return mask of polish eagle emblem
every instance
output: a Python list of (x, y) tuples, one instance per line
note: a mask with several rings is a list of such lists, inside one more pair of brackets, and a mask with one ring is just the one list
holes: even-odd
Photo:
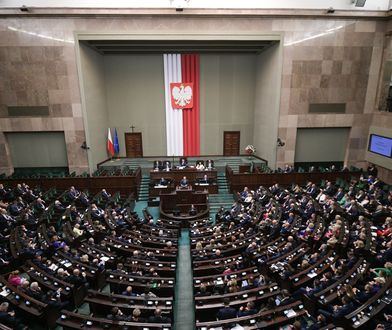
[(176, 109), (191, 108), (193, 107), (193, 84), (191, 83), (171, 83), (170, 85), (171, 95), (172, 107)]

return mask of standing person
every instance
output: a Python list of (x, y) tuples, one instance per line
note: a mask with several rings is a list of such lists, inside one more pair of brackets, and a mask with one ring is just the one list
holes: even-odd
[(367, 169), (367, 172), (369, 176), (377, 177), (378, 174), (378, 170), (374, 164), (370, 163)]

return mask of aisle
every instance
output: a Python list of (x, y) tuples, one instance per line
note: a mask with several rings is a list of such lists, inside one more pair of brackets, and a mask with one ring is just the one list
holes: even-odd
[(189, 229), (181, 229), (181, 236), (179, 240), (178, 249), (176, 280), (175, 292), (174, 317), (174, 330), (193, 330), (195, 326), (194, 304), (193, 287), (192, 264), (190, 252), (190, 248)]

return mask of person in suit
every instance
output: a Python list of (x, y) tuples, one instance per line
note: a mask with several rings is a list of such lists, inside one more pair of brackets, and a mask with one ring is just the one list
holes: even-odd
[(130, 297), (135, 297), (136, 295), (133, 291), (133, 290), (132, 286), (127, 286), (126, 290), (122, 292), (122, 295)]
[(5, 325), (13, 329), (14, 329), (17, 323), (17, 321), (15, 317), (15, 312), (9, 310), (9, 304), (8, 302), (4, 302), (0, 304), (0, 323)]
[(83, 192), (81, 192), (78, 198), (79, 202), (84, 206), (86, 207), (89, 206), (90, 202), (87, 195)]
[(324, 192), (329, 196), (334, 196), (334, 195), (336, 192), (336, 187), (331, 183), (333, 182), (328, 181), (325, 188)]
[(0, 184), (0, 199), (7, 199), (7, 197), (9, 197), (11, 190), (6, 188), (5, 188), (3, 184)]
[(71, 186), (68, 192), (67, 193), (67, 198), (72, 201), (74, 201), (79, 197), (80, 193), (80, 192), (76, 190), (74, 186)]
[(33, 282), (30, 284), (30, 288), (27, 291), (28, 295), (39, 301), (44, 301), (45, 296), (42, 291), (40, 286), (39, 286), (38, 282)]
[(101, 194), (102, 198), (106, 201), (107, 201), (111, 198), (111, 194), (106, 191), (106, 189), (102, 189)]
[(0, 232), (3, 233), (8, 233), (9, 230), (11, 226), (15, 223), (15, 219), (11, 216), (9, 215), (5, 209), (0, 209)]
[(169, 161), (165, 161), (165, 165), (163, 171), (170, 171), (171, 169), (171, 163)]
[(376, 261), (378, 266), (382, 267), (386, 262), (392, 262), (392, 240), (390, 240), (386, 245), (386, 249), (380, 252), (376, 257)]
[(180, 159), (180, 167), (182, 168), (186, 168), (188, 165), (187, 159), (183, 157), (183, 158)]
[(216, 316), (218, 320), (223, 320), (235, 318), (237, 317), (237, 312), (235, 308), (231, 307), (230, 306), (230, 300), (226, 298), (225, 297), (223, 304), (224, 302), (224, 307), (218, 310)]
[(157, 308), (156, 308), (154, 312), (154, 315), (149, 317), (148, 320), (148, 322), (153, 323), (171, 323), (171, 319), (168, 317), (162, 316), (162, 312), (161, 309)]
[(192, 204), (190, 209), (189, 211), (189, 215), (191, 216), (195, 216), (197, 214), (197, 210), (196, 207)]
[(257, 313), (258, 312), (256, 308), (255, 307), (254, 302), (251, 301), (247, 303), (245, 307), (243, 306), (241, 306), (238, 313), (238, 317), (253, 315)]
[(22, 211), (22, 207), (20, 207), (17, 200), (15, 200), (9, 207), (9, 212), (12, 216), (16, 216), (20, 215), (21, 211)]
[(189, 184), (189, 183), (186, 176), (184, 176), (180, 182), (180, 187), (183, 188), (187, 188)]
[(81, 273), (79, 269), (78, 270), (77, 268), (73, 270), (73, 274), (70, 276), (69, 277), (68, 281), (73, 284), (77, 287), (79, 287), (83, 285), (87, 285), (86, 273)]
[(54, 205), (54, 207), (55, 211), (60, 212), (58, 213), (63, 212), (67, 209), (63, 206), (63, 205), (59, 200), (55, 200)]
[(199, 181), (199, 183), (208, 184), (209, 184), (209, 180), (207, 174), (205, 174)]
[(370, 163), (367, 169), (368, 176), (369, 175), (370, 175), (374, 177), (377, 177), (378, 173), (378, 170), (375, 165)]
[(325, 316), (324, 316), (320, 314), (320, 315), (317, 316), (317, 319), (314, 319), (314, 318), (310, 316), (310, 318), (314, 323), (310, 326), (309, 330), (317, 330), (322, 328), (326, 326), (327, 326), (327, 322)]
[(56, 291), (49, 290), (45, 295), (44, 294), (43, 300), (45, 303), (54, 308), (61, 309), (65, 308), (70, 304), (66, 301), (62, 301), (61, 298), (61, 294), (62, 288), (60, 288)]
[(159, 185), (163, 186), (167, 186), (168, 185), (168, 181), (163, 177), (162, 177), (159, 182)]
[(284, 169), (284, 173), (290, 173), (294, 172), (294, 168), (293, 167), (288, 165), (289, 164), (286, 164)]
[(99, 208), (96, 204), (92, 204), (91, 207), (91, 215), (93, 219), (102, 219), (104, 217), (104, 213), (103, 209)]
[(343, 197), (344, 196), (344, 192), (342, 188), (339, 187), (338, 190), (334, 196), (334, 199), (339, 202)]
[(353, 311), (355, 307), (353, 303), (351, 301), (347, 296), (343, 296), (342, 301), (343, 304), (340, 306), (333, 306), (335, 307), (330, 306), (330, 310), (326, 310), (322, 309), (319, 310), (319, 313), (326, 317), (328, 319), (332, 319), (334, 320), (339, 319), (343, 317)]
[(124, 315), (122, 311), (116, 306), (112, 308), (111, 313), (107, 315), (107, 319), (115, 321), (126, 321), (128, 320), (126, 315)]

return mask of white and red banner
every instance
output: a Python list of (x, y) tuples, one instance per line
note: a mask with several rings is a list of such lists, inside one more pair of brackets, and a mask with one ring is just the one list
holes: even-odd
[(199, 108), (199, 54), (164, 54), (165, 101), (166, 124), (167, 156), (195, 156), (200, 155), (200, 131)]

